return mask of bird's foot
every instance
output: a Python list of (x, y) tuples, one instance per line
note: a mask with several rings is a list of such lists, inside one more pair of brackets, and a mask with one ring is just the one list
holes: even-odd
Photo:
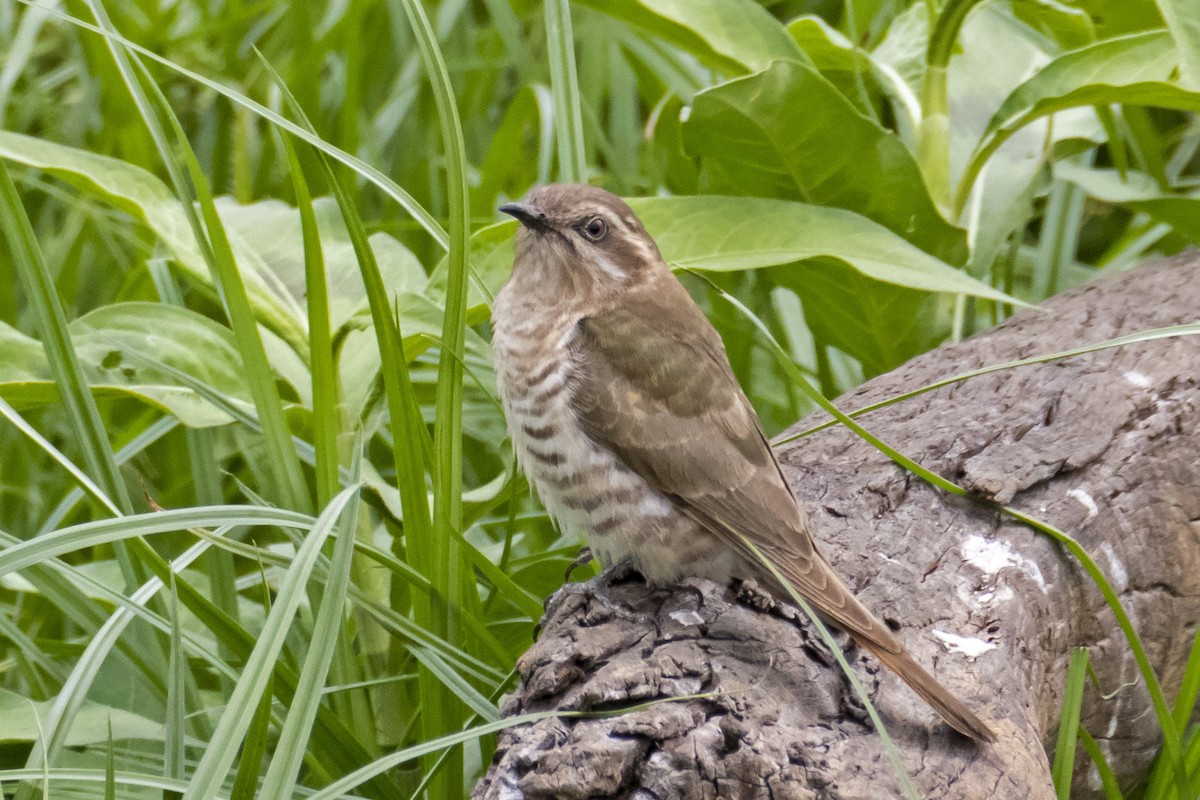
[(576, 557), (568, 566), (564, 574), (564, 583), (569, 582), (574, 571), (591, 563), (595, 558), (591, 548), (585, 545), (579, 551)]
[(790, 607), (783, 604), (753, 578), (746, 578), (739, 581), (736, 587), (735, 594), (737, 601), (762, 613), (778, 613), (783, 612)]

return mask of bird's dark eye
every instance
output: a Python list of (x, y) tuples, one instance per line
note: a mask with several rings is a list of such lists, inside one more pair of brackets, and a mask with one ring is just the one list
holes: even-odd
[(582, 230), (585, 236), (593, 241), (598, 241), (604, 238), (608, 231), (608, 225), (600, 216), (590, 218), (583, 226)]

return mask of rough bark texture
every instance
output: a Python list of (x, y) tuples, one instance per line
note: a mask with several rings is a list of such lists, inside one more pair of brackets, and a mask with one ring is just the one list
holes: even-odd
[[(1095, 586), (1066, 552), (1042, 535), (976, 503), (945, 496), (902, 470), (840, 426), (784, 447), (780, 459), (799, 499), (811, 510), (820, 547), (871, 609), (900, 628), (900, 637), (921, 661), (996, 729), (1000, 742), (981, 748), (950, 732), (901, 682), (862, 652), (851, 652), (853, 666), (871, 693), (922, 795), (931, 798), (1051, 798), (1049, 760), (1071, 647), (1087, 646), (1102, 686), (1085, 690), (1084, 722), (1124, 781), (1143, 774), (1159, 745), (1156, 722), (1130, 650)], [(698, 579), (678, 590), (652, 592), (635, 576), (567, 586), (550, 601), (540, 638), (519, 663), (521, 682), (505, 706), (506, 715), (550, 709), (602, 710), (700, 692), (713, 696), (599, 718), (557, 718), (503, 732), (493, 766), (476, 788), (475, 798), (886, 798), (900, 795), (887, 755), (815, 632), (784, 609), (765, 610), (748, 595)], [(1177, 688), (1200, 614), (1200, 337), (1157, 340), (975, 378), (870, 414), (861, 421), (884, 440), (983, 497), (1002, 501), (1050, 522), (1077, 538), (1105, 571), (1138, 628), (1170, 700)], [(1200, 306), (1200, 257), (1191, 254), (1069, 292), (967, 342), (933, 351), (841, 398), (842, 409), (856, 408), (970, 369), (1197, 319)], [(1096, 791), (1099, 783), (1081, 749), (1075, 783), (1080, 797)]]

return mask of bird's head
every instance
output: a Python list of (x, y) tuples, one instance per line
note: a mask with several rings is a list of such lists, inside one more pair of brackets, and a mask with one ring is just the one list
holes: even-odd
[(552, 184), (534, 187), (522, 202), (504, 204), (499, 210), (516, 218), (522, 224), (517, 236), (514, 277), (532, 288), (591, 297), (595, 299), (619, 294), (652, 278), (659, 272), (668, 270), (656, 245), (632, 210), (623, 200), (602, 189), (580, 184)]

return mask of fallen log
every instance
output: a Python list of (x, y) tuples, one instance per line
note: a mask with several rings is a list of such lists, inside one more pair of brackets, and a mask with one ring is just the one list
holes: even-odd
[[(953, 733), (896, 678), (865, 653), (850, 650), (852, 666), (868, 690), (923, 798), (1053, 798), (1049, 768), (1071, 649), (1086, 646), (1100, 684), (1086, 687), (1081, 721), (1126, 786), (1143, 776), (1161, 744), (1160, 730), (1130, 648), (1095, 585), (1062, 546), (989, 505), (947, 495), (912, 476), (846, 428), (835, 426), (780, 448), (780, 460), (797, 496), (811, 514), (819, 546), (868, 606), (895, 628), (914, 656), (993, 727), (1000, 741), (980, 747)], [(635, 574), (566, 585), (549, 603), (539, 639), (519, 662), (520, 683), (503, 707), (506, 715), (551, 709), (601, 712), (702, 692), (707, 697), (652, 705), (617, 715), (549, 719), (504, 731), (491, 768), (475, 788), (475, 798), (827, 798), (872, 800), (901, 795), (898, 780), (881, 742), (816, 632), (787, 608), (771, 608), (757, 592), (693, 580), (673, 591), (650, 591)], [(883, 440), (986, 500), (1010, 505), (1058, 527), (1079, 541), (1104, 571), (1138, 630), (1169, 701), (1178, 689), (1200, 615), (1200, 337), (1153, 340), (972, 378), (865, 415), (860, 421)], [(1200, 255), (1191, 253), (1069, 291), (966, 342), (940, 347), (838, 399), (842, 410), (855, 409), (975, 368), (1063, 350), (1200, 318)], [(1082, 749), (1076, 761), (1075, 797), (1096, 795), (1098, 776)], [(804, 430), (825, 418), (816, 414), (795, 427)]]

